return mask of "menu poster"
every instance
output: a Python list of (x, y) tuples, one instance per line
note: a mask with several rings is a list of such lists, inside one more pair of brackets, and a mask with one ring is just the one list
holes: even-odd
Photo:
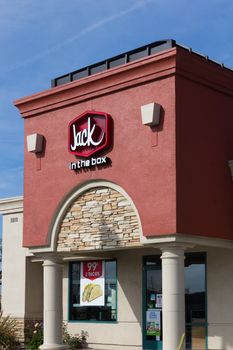
[(160, 340), (161, 334), (161, 314), (160, 310), (153, 309), (149, 309), (146, 313), (146, 332), (147, 336), (155, 336), (156, 338), (156, 340)]
[(100, 260), (96, 260), (94, 261), (89, 261), (81, 262), (81, 266), (80, 295), (80, 306), (105, 306), (105, 280), (104, 261)]
[(162, 294), (157, 294), (156, 297), (156, 307), (158, 308), (162, 308)]

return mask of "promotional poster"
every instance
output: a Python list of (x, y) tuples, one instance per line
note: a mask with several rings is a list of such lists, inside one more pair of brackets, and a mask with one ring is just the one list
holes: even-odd
[(161, 334), (161, 311), (159, 310), (153, 309), (149, 309), (151, 310), (147, 310), (146, 317), (146, 326), (147, 336), (155, 336), (156, 338), (156, 340), (160, 340)]
[(86, 261), (81, 263), (81, 270), (80, 293), (80, 306), (105, 306), (105, 285), (104, 266), (104, 262), (98, 260), (96, 261)]

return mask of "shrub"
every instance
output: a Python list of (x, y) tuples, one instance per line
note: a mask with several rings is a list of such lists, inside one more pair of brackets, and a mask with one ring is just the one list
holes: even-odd
[(87, 332), (81, 331), (81, 335), (71, 335), (68, 333), (66, 324), (63, 324), (63, 340), (70, 350), (82, 349), (87, 347), (87, 338), (88, 334)]
[(4, 317), (3, 315), (3, 311), (0, 311), (0, 350), (7, 350), (7, 349), (11, 350), (15, 348), (18, 343), (16, 335), (16, 331), (17, 327), (16, 320), (12, 319), (8, 316)]
[[(43, 323), (41, 322), (33, 322), (32, 324), (28, 325), (28, 330), (27, 330), (29, 341), (27, 344), (27, 349), (34, 350), (38, 350), (39, 346), (43, 344)], [(67, 330), (67, 326), (63, 323), (63, 341), (68, 347), (68, 349), (72, 350), (81, 349), (85, 348), (87, 344), (86, 339), (87, 341), (87, 332), (81, 331), (81, 335), (77, 335), (73, 336), (69, 334)], [(2, 350), (1, 347), (0, 350)]]
[(31, 334), (29, 336), (30, 339), (27, 345), (28, 349), (33, 350), (38, 350), (40, 345), (44, 344), (43, 343), (43, 326), (42, 322), (36, 322), (34, 323), (33, 324), (31, 329), (30, 327), (30, 332)]

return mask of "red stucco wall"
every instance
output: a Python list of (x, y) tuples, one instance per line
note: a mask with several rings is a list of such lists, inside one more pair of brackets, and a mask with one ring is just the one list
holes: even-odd
[(176, 152), (177, 162), (177, 232), (181, 233), (224, 238), (233, 239), (233, 186), (228, 161), (233, 158), (233, 73), (213, 63), (207, 61), (202, 58), (181, 50), (178, 52), (177, 64), (180, 68), (176, 77), (176, 120), (177, 148)]
[[(137, 207), (141, 220), (144, 236), (156, 236), (176, 233), (233, 239), (233, 187), (228, 162), (233, 156), (233, 115), (233, 73), (203, 58), (178, 47), (81, 80), (22, 99), (15, 102), (25, 120), (25, 136), (34, 133), (43, 134), (46, 139), (46, 148), (44, 156), (39, 160), (25, 149), (24, 233), (24, 246), (42, 246), (48, 244), (48, 229), (57, 207), (66, 194), (80, 184), (93, 179), (109, 180), (121, 186), (131, 197)], [(68, 164), (76, 159), (67, 151), (67, 130), (69, 122), (84, 111), (92, 109), (109, 113), (114, 120), (114, 145), (107, 155), (113, 161), (110, 167), (82, 172), (78, 174), (68, 169)], [(163, 106), (161, 125), (155, 131), (141, 123), (140, 106), (155, 101)]]
[[(93, 179), (102, 179), (111, 181), (121, 186), (132, 198), (139, 212), (142, 223), (143, 235), (162, 235), (176, 232), (176, 189), (175, 166), (175, 78), (171, 71), (174, 67), (174, 50), (169, 54), (157, 55), (129, 65), (104, 73), (67, 85), (76, 87), (67, 91), (67, 86), (57, 88), (47, 92), (15, 102), (25, 118), (25, 136), (36, 132), (45, 136), (46, 142), (45, 154), (41, 161), (41, 170), (37, 170), (40, 162), (33, 153), (27, 152), (25, 143), (25, 176), (24, 209), (24, 246), (39, 246), (48, 244), (47, 239), (48, 228), (57, 207), (62, 198), (74, 187), (83, 182)], [(108, 112), (112, 116), (114, 123), (114, 144), (112, 150), (106, 155), (112, 159), (112, 165), (106, 168), (87, 171), (78, 174), (68, 169), (69, 162), (75, 161), (75, 157), (69, 154), (67, 150), (67, 136), (68, 124), (73, 118), (87, 110), (93, 110)], [(151, 102), (157, 102), (163, 106), (162, 124), (154, 133), (150, 127), (142, 125), (141, 118), (140, 106)], [(75, 99), (79, 100), (73, 103)]]

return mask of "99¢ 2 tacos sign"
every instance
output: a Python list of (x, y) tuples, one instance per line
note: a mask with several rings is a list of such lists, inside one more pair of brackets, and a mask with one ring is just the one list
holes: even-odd
[(96, 261), (89, 261), (81, 262), (81, 268), (80, 291), (80, 306), (105, 306), (105, 286), (104, 261)]
[(100, 157), (96, 157), (96, 154), (109, 148), (112, 142), (111, 131), (112, 126), (111, 123), (111, 119), (110, 115), (104, 112), (91, 111), (87, 111), (75, 118), (69, 123), (68, 134), (68, 152), (78, 157), (83, 158), (77, 162), (70, 163), (70, 169), (76, 170), (93, 166), (99, 165), (103, 165), (109, 163), (110, 159), (105, 156)]

